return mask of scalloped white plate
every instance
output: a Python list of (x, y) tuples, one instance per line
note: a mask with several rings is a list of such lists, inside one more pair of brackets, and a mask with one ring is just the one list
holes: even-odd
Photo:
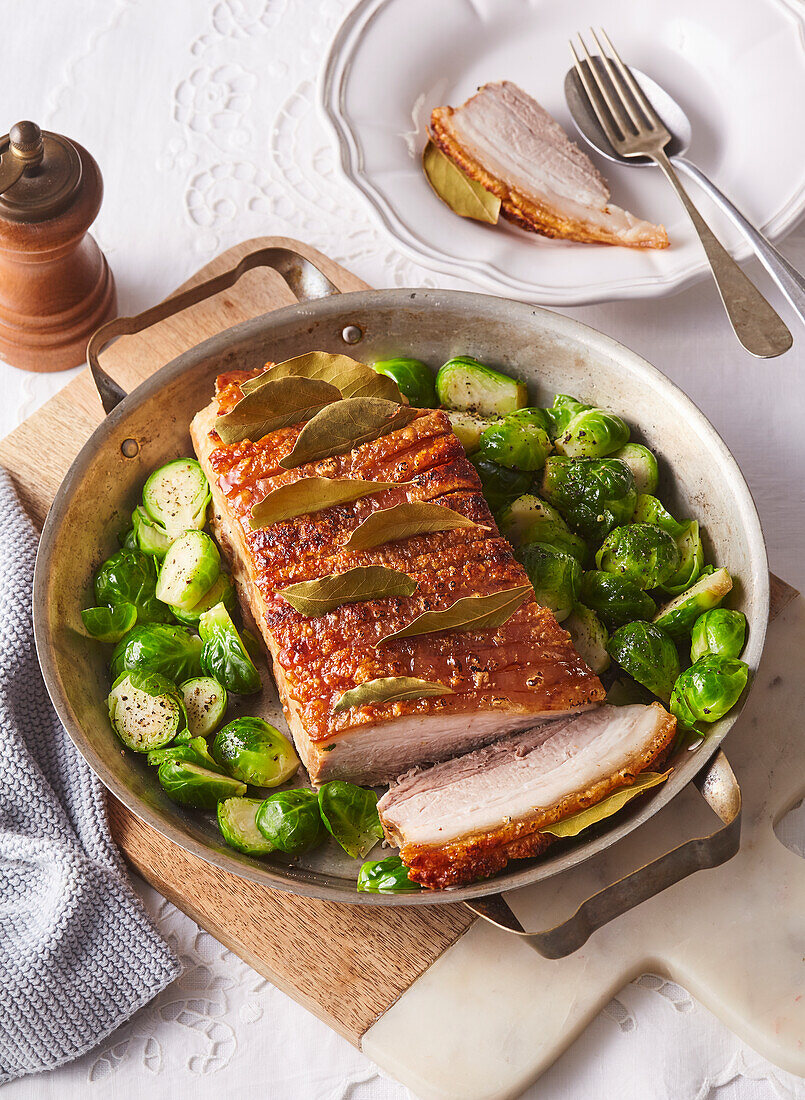
[[(489, 290), (546, 304), (567, 305), (668, 294), (703, 276), (708, 270), (699, 244), (683, 210), (657, 170), (621, 167), (589, 153), (611, 184), (613, 202), (666, 226), (672, 244), (667, 250), (649, 251), (548, 240), (505, 223), (491, 227), (456, 217), (434, 196), (421, 173), (420, 158), (431, 108), (444, 103), (459, 105), (482, 83), (510, 78), (538, 99), (576, 140), (576, 132), (564, 101), (563, 82), (570, 60), (567, 41), (574, 32), (603, 24), (625, 58), (664, 86), (681, 104), (693, 122), (690, 157), (772, 238), (792, 227), (805, 206), (805, 127), (801, 123), (805, 96), (805, 9), (794, 0), (640, 0), (372, 0), (361, 0), (341, 26), (331, 46), (320, 84), (321, 105), (337, 136), (343, 170), (405, 252), (424, 266), (447, 275), (460, 275)], [(692, 196), (732, 254), (741, 260), (751, 253), (741, 237), (692, 182)]]

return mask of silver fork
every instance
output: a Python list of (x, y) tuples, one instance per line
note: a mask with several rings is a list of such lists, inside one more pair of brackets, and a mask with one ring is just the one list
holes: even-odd
[(600, 65), (591, 56), (580, 34), (578, 38), (583, 58), (579, 58), (571, 40), (570, 46), (576, 71), (592, 108), (608, 140), (618, 154), (624, 157), (648, 156), (661, 168), (689, 215), (703, 246), (728, 317), (741, 344), (753, 355), (763, 358), (775, 357), (788, 350), (792, 343), (791, 333), (772, 307), (721, 245), (687, 194), (665, 152), (671, 135), (603, 30), (602, 35), (610, 53), (605, 52), (595, 32), (590, 30), (600, 57)]

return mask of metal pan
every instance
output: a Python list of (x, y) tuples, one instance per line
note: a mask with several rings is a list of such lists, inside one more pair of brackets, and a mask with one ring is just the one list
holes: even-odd
[[(705, 525), (709, 558), (728, 568), (737, 581), (730, 605), (745, 611), (750, 629), (744, 658), (754, 673), (760, 661), (769, 609), (768, 567), (762, 531), (749, 490), (733, 457), (706, 418), (678, 388), (637, 354), (576, 321), (532, 306), (487, 295), (416, 289), (357, 292), (343, 295), (305, 258), (282, 248), (250, 253), (234, 270), (140, 315), (111, 322), (92, 338), (88, 357), (108, 415), (78, 455), (57, 494), (44, 526), (34, 580), (34, 626), (41, 667), (54, 705), (81, 753), (115, 796), (168, 839), (218, 867), (273, 888), (350, 903), (391, 906), (470, 902), (476, 911), (510, 930), (523, 932), (498, 894), (551, 877), (596, 855), (648, 819), (695, 778), (725, 825), (711, 836), (693, 841), (589, 900), (570, 922), (532, 942), (547, 955), (564, 955), (584, 941), (593, 928), (696, 869), (722, 862), (738, 849), (741, 797), (723, 754), (707, 767), (742, 706), (714, 725), (699, 751), (681, 753), (669, 782), (578, 842), (557, 845), (542, 859), (513, 864), (495, 879), (448, 891), (388, 896), (355, 893), (355, 863), (315, 854), (296, 861), (256, 860), (225, 847), (210, 815), (183, 810), (168, 800), (142, 759), (122, 749), (110, 730), (105, 703), (109, 683), (103, 647), (81, 635), (80, 609), (91, 600), (89, 588), (93, 569), (117, 547), (116, 534), (126, 526), (148, 471), (174, 457), (192, 452), (187, 426), (195, 412), (209, 401), (215, 376), (226, 369), (256, 367), (312, 350), (346, 351), (369, 362), (404, 352), (436, 366), (454, 354), (469, 354), (526, 378), (534, 401), (546, 400), (555, 392), (574, 392), (625, 417), (661, 459), (663, 498), (677, 514), (697, 516)], [(174, 359), (127, 396), (99, 367), (98, 352), (109, 339), (136, 331), (231, 285), (245, 271), (262, 264), (279, 270), (301, 302), (227, 329)], [(273, 721), (283, 723), (275, 693), (267, 688), (256, 709)]]

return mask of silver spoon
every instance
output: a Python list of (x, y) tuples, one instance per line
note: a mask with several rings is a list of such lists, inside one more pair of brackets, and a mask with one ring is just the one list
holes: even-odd
[[(758, 257), (803, 322), (805, 322), (805, 277), (792, 266), (760, 231), (756, 229), (737, 208), (701, 170), (684, 156), (688, 149), (692, 133), (690, 121), (678, 103), (654, 81), (631, 65), (631, 72), (673, 137), (666, 150), (672, 164), (697, 182), (722, 209), (750, 243)], [(615, 153), (593, 112), (575, 69), (571, 68), (566, 75), (564, 88), (567, 103), (578, 132), (592, 148), (611, 161), (630, 166), (655, 166), (648, 157), (622, 157)]]

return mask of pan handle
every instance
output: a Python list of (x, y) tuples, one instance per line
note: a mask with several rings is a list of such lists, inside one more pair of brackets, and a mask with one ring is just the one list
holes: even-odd
[(300, 302), (321, 298), (339, 293), (338, 289), (324, 273), (304, 256), (290, 249), (278, 247), (269, 247), (247, 253), (236, 266), (225, 272), (176, 295), (132, 317), (119, 317), (103, 325), (92, 335), (87, 348), (87, 361), (105, 412), (110, 413), (127, 394), (99, 365), (99, 354), (109, 342), (121, 336), (135, 334), (234, 285), (246, 272), (259, 267), (269, 267), (278, 272)]
[(476, 914), (503, 930), (524, 937), (539, 954), (550, 959), (561, 959), (582, 947), (595, 930), (696, 871), (721, 865), (738, 852), (740, 842), (741, 808), (740, 787), (722, 750), (693, 780), (704, 798), (724, 824), (710, 835), (691, 839), (605, 888), (584, 901), (568, 920), (544, 931), (526, 932), (501, 893), (464, 903)]

